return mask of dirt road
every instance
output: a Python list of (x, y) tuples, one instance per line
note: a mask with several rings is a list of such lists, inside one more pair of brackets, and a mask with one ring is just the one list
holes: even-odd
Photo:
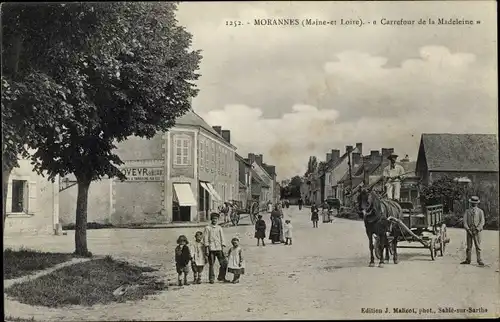
[[(247, 273), (238, 285), (226, 284), (208, 284), (206, 274), (203, 284), (168, 290), (137, 303), (118, 303), (104, 307), (98, 306), (91, 308), (77, 307), (62, 309), (34, 308), (8, 299), (5, 303), (6, 315), (29, 318), (33, 316), (37, 320), (168, 320), (286, 319), (349, 319), (444, 318), (494, 317), (499, 315), (499, 247), (498, 232), (484, 231), (483, 244), (484, 260), (488, 266), (483, 268), (473, 265), (458, 265), (464, 255), (464, 234), (462, 230), (448, 229), (451, 241), (444, 256), (431, 261), (429, 251), (424, 249), (400, 249), (400, 264), (389, 263), (383, 268), (369, 268), (368, 245), (362, 222), (339, 219), (330, 224), (320, 224), (319, 228), (313, 229), (309, 221), (309, 209), (285, 208), (285, 215), (291, 219), (294, 227), (294, 242), (293, 246), (277, 245), (256, 248), (252, 225), (225, 228), (227, 240), (237, 234), (241, 237), (246, 257)], [(178, 234), (193, 236), (196, 228), (180, 229), (132, 230), (89, 230), (89, 249), (97, 254), (109, 254), (113, 256), (141, 261), (160, 267), (168, 278), (175, 279), (172, 251)], [(22, 243), (27, 247), (49, 251), (73, 251), (73, 234), (66, 236), (19, 238), (5, 238), (5, 247), (19, 247)], [(469, 313), (469, 308), (473, 309), (480, 313)], [(401, 313), (394, 313), (394, 308), (401, 309)], [(269, 226), (269, 214), (264, 214)], [(452, 311), (466, 308), (467, 312)]]

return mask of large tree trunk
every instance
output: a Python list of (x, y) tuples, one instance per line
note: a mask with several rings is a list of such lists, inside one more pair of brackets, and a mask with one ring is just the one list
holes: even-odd
[(7, 208), (6, 203), (8, 191), (8, 185), (10, 174), (13, 168), (11, 167), (3, 167), (2, 177), (3, 191), (3, 234), (5, 231), (5, 223), (7, 216)]
[(75, 254), (81, 256), (90, 257), (91, 253), (88, 251), (87, 242), (87, 215), (88, 195), (90, 183), (90, 180), (84, 180), (78, 179), (78, 190), (76, 212), (75, 242)]

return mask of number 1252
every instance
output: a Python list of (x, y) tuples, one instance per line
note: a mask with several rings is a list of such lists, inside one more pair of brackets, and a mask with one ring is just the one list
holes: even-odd
[(242, 24), (242, 22), (238, 20), (226, 20), (225, 24), (227, 25), (225, 26), (241, 26)]

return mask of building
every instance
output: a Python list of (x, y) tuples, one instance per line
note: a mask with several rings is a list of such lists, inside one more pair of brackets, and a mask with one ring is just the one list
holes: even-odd
[(238, 163), (238, 180), (239, 188), (238, 192), (239, 194), (238, 199), (241, 203), (243, 208), (246, 209), (249, 201), (252, 200), (252, 181), (255, 181), (255, 178), (252, 177), (252, 164), (239, 155), (240, 154), (235, 153), (236, 160)]
[[(248, 161), (252, 166), (254, 182), (252, 182), (252, 195), (254, 200), (258, 200), (255, 198), (258, 196), (259, 203), (264, 210), (266, 204), (270, 201), (275, 203), (276, 193), (275, 189), (276, 185), (276, 174), (273, 166), (266, 165), (263, 161), (263, 155), (261, 154), (257, 155), (253, 153), (248, 153)], [(268, 172), (271, 166), (273, 174), (269, 174)]]
[(349, 174), (349, 168), (351, 163), (354, 167), (350, 169), (353, 176), (355, 167), (361, 166), (362, 143), (356, 143), (355, 147), (349, 145), (345, 147), (345, 152), (340, 156), (340, 150), (336, 149), (331, 150), (331, 153), (327, 153), (326, 158), (326, 163), (323, 175), (324, 179), (322, 180), (323, 192), (321, 199), (323, 200), (329, 197), (341, 199), (341, 201), (345, 199), (345, 188), (350, 187)]
[(498, 186), (498, 169), (499, 171), (498, 154), (499, 149), (497, 135), (491, 134), (422, 134), (417, 158), (416, 169), (417, 175), (421, 178), (423, 185), (429, 185), (434, 181), (444, 176), (448, 176), (454, 178), (466, 178), (472, 182), (489, 183)]
[(9, 177), (8, 184), (6, 202), (6, 207), (7, 217), (5, 221), (4, 234), (11, 234), (20, 233), (27, 234), (50, 234), (59, 233), (59, 179), (57, 176), (54, 183), (47, 180), (47, 177), (43, 177), (34, 172), (29, 160), (19, 160), (19, 166), (13, 169)]
[[(238, 163), (235, 156), (236, 147), (230, 143), (230, 131), (222, 129), (218, 126), (211, 127), (198, 115), (192, 109), (176, 120), (176, 124), (168, 132), (160, 133), (149, 140), (135, 137), (131, 137), (117, 145), (117, 153), (125, 164), (120, 168), (127, 177), (127, 181), (122, 182), (116, 179), (106, 179), (92, 183), (89, 190), (88, 221), (109, 222), (116, 225), (145, 224), (162, 224), (176, 222), (195, 222), (207, 220), (209, 214), (225, 201), (238, 197)], [(66, 222), (73, 220), (67, 215), (75, 212), (76, 187), (65, 190), (64, 202), (61, 203), (61, 214)]]

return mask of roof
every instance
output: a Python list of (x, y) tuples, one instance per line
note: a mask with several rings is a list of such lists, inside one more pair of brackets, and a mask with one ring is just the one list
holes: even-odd
[(269, 174), (272, 176), (275, 176), (276, 175), (275, 168), (273, 165), (269, 165), (264, 163), (263, 166), (264, 170)]
[(234, 147), (235, 146), (228, 142), (216, 131), (200, 116), (196, 113), (195, 113), (193, 109), (189, 109), (185, 114), (181, 116), (176, 119), (176, 125), (183, 125), (200, 127), (211, 133), (213, 135), (227, 144), (232, 146)]
[(450, 134), (422, 134), (419, 152), (419, 158), (416, 162), (421, 162), (421, 156), (425, 156), (427, 167), (429, 171), (470, 171), (493, 172), (498, 172), (498, 137), (494, 134)]
[(251, 168), (251, 171), (252, 179), (254, 179), (260, 184), (264, 187), (269, 187), (265, 182), (253, 168)]
[(398, 162), (398, 164), (402, 166), (405, 171), (405, 173), (410, 174), (415, 174), (416, 172), (416, 161), (411, 161), (407, 162)]
[[(345, 160), (346, 157), (347, 159), (348, 154), (346, 151), (340, 158), (335, 161), (334, 162), (332, 158), (330, 161), (326, 162), (324, 170), (325, 172), (336, 167)], [(352, 151), (352, 153), (360, 153), (359, 149), (356, 147), (354, 147)]]
[(241, 161), (246, 165), (250, 167), (252, 166), (250, 162), (246, 159), (241, 156), (237, 153), (235, 153), (235, 158), (239, 161)]

